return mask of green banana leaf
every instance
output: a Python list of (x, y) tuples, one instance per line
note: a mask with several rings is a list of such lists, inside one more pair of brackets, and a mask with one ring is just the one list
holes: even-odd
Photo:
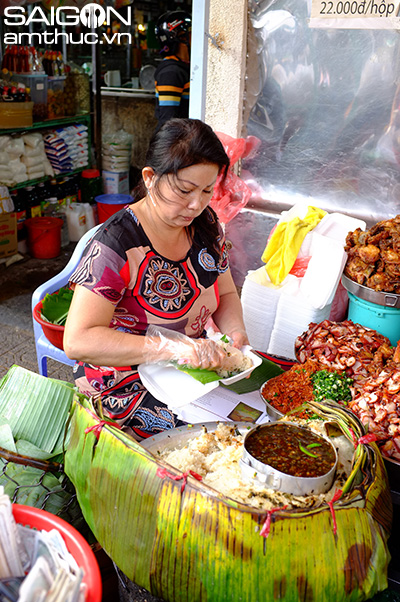
[(74, 526), (85, 536), (92, 537), (84, 519), (76, 497), (75, 489), (65, 474), (62, 468), (64, 444), (68, 444), (68, 421), (74, 396), (80, 397), (70, 384), (44, 377), (15, 365), (7, 373), (0, 382), (0, 483), (12, 502), (37, 507), (59, 516)]
[[(314, 509), (289, 510), (281, 507), (272, 513), (252, 508), (225, 497), (189, 475), (185, 475), (159, 459), (108, 421), (101, 421), (91, 401), (80, 399), (73, 403), (70, 441), (65, 457), (65, 470), (75, 487), (83, 514), (98, 542), (128, 578), (168, 602), (247, 602), (279, 600), (285, 602), (360, 602), (387, 588), (387, 567), (390, 558), (387, 545), (392, 515), (391, 498), (382, 457), (374, 443), (358, 445), (354, 453), (351, 473), (342, 495), (330, 507), (325, 503)], [(314, 403), (312, 409), (353, 440), (353, 433), (357, 441), (364, 432), (361, 423), (335, 404), (324, 407)], [(268, 521), (271, 526), (267, 538), (261, 534)]]
[(42, 307), (41, 312), (43, 317), (50, 322), (59, 325), (65, 325), (66, 320), (73, 295), (73, 291), (69, 288), (61, 287), (57, 293), (47, 294), (42, 301)]
[(204, 369), (198, 368), (191, 368), (181, 365), (176, 364), (175, 367), (179, 370), (187, 374), (196, 380), (203, 384), (207, 384), (211, 382), (214, 382), (221, 379), (221, 378), (216, 372)]
[[(251, 392), (260, 389), (263, 384), (269, 379), (282, 373), (283, 369), (276, 364), (266, 358), (262, 358), (262, 363), (254, 369), (249, 378), (244, 378), (230, 385), (226, 385), (223, 383), (219, 383), (223, 386), (239, 394)], [(198, 368), (196, 369), (176, 364), (176, 368), (184, 372), (197, 380), (203, 384), (207, 384), (221, 379), (222, 377), (213, 371)]]
[[(3, 424), (7, 422), (16, 441), (21, 440), (26, 440), (50, 455), (61, 453), (66, 423), (75, 392), (72, 386), (56, 380), (47, 378), (14, 364), (0, 381), (0, 419)], [(8, 449), (8, 444), (0, 438), (0, 447)]]

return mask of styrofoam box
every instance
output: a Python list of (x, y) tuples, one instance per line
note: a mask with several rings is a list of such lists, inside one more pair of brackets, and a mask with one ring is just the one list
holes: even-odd
[(125, 172), (119, 173), (103, 170), (102, 173), (104, 194), (129, 194), (129, 172)]

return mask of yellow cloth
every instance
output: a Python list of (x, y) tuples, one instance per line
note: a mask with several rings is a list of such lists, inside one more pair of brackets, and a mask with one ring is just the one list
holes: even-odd
[(286, 277), (292, 268), (305, 237), (321, 220), (327, 212), (313, 206), (309, 206), (306, 216), (302, 219), (296, 217), (289, 221), (279, 223), (272, 235), (261, 257), (262, 261), (266, 263), (266, 270), (270, 279), (273, 284), (280, 284)]

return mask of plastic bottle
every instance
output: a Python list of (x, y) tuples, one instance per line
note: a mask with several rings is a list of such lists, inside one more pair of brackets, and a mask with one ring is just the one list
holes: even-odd
[(41, 215), (41, 205), (34, 186), (29, 186), (24, 188), (25, 193), (27, 201), (27, 218), (40, 217)]
[(94, 205), (90, 205), (89, 203), (83, 203), (84, 208), (85, 206), (86, 227), (86, 231), (94, 227), (96, 224), (94, 209)]
[(68, 192), (67, 180), (65, 178), (61, 180), (58, 180), (58, 186), (57, 197), (60, 205), (65, 206), (67, 202)]
[(84, 203), (87, 202), (93, 205), (96, 204), (95, 197), (101, 195), (103, 191), (103, 183), (101, 175), (99, 170), (95, 169), (88, 169), (83, 171), (81, 175), (80, 190), (79, 200)]
[(17, 223), (17, 239), (19, 244), (27, 240), (27, 233), (25, 223), (27, 216), (27, 205), (26, 198), (22, 189), (15, 189), (10, 191), (10, 195), (14, 205), (14, 209), (16, 213)]
[(62, 76), (65, 74), (65, 68), (63, 59), (61, 51), (58, 51), (56, 55), (56, 63), (57, 61), (59, 75)]
[(43, 213), (44, 206), (45, 204), (45, 200), (47, 199), (48, 195), (47, 191), (46, 184), (45, 182), (39, 182), (36, 186), (36, 193), (39, 201), (41, 205), (42, 215)]
[(57, 77), (60, 75), (58, 62), (57, 61), (57, 54), (56, 52), (52, 52), (51, 54), (51, 58), (52, 66), (51, 65), (52, 71), (52, 75)]
[(19, 58), (18, 47), (15, 45), (13, 45), (11, 50), (10, 65), (11, 66), (7, 67), (8, 69), (14, 73), (18, 73), (19, 71)]
[(44, 70), (47, 75), (49, 75), (49, 71), (48, 50), (46, 50), (43, 55), (42, 60), (42, 65)]
[(66, 207), (66, 213), (69, 239), (73, 242), (77, 242), (83, 235), (87, 231), (85, 203), (73, 203)]

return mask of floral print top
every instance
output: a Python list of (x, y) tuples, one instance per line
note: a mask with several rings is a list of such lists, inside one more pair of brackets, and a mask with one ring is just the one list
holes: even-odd
[[(70, 279), (71, 283), (79, 284), (110, 301), (116, 307), (109, 327), (136, 334), (145, 334), (148, 325), (153, 324), (174, 330), (195, 338), (203, 335), (205, 323), (218, 307), (219, 299), (217, 280), (219, 275), (227, 270), (229, 264), (222, 229), (219, 224), (221, 256), (212, 249), (205, 248), (197, 232), (195, 232), (192, 245), (185, 258), (180, 261), (173, 261), (159, 254), (150, 241), (131, 207), (127, 207), (111, 217), (99, 229), (86, 247), (80, 262)], [(210, 221), (217, 219), (213, 211), (207, 208), (207, 214)]]

